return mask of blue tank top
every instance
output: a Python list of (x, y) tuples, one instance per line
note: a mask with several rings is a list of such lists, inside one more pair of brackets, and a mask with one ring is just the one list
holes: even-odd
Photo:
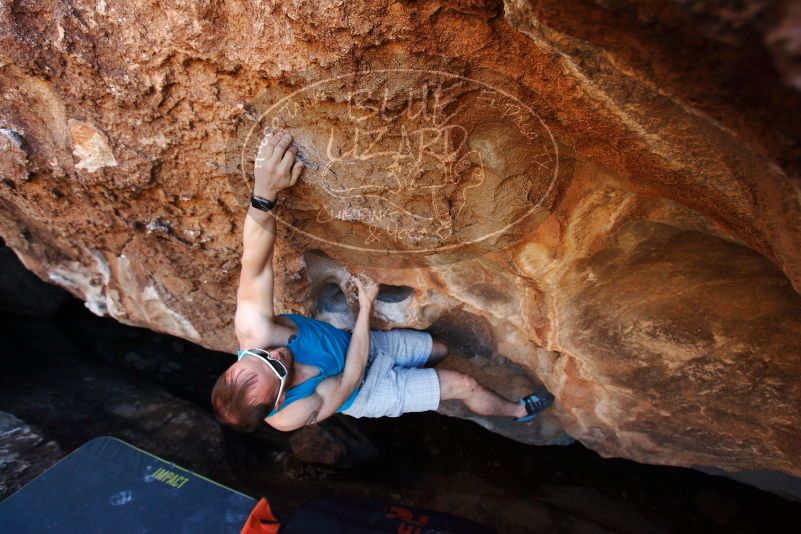
[[(344, 369), (347, 351), (352, 333), (337, 328), (325, 322), (293, 314), (280, 314), (279, 316), (290, 318), (297, 328), (297, 333), (291, 337), (287, 346), (292, 352), (295, 360), (303, 364), (316, 367), (320, 370), (320, 374), (306, 380), (288, 389), (283, 404), (279, 410), (273, 409), (267, 417), (271, 416), (293, 402), (311, 395), (319, 383), (326, 378), (340, 374)], [(352, 404), (360, 388), (359, 385), (337, 411), (337, 413), (344, 411)], [(238, 358), (242, 357), (243, 351), (238, 351)]]

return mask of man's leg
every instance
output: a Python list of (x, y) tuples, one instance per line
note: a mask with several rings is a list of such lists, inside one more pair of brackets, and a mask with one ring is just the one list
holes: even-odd
[(438, 339), (434, 338), (432, 341), (432, 349), (427, 361), (426, 362), (425, 367), (434, 367), (446, 357), (448, 353), (448, 348), (446, 344)]
[(434, 339), (428, 332), (411, 329), (394, 329), (387, 331), (371, 330), (371, 353), (381, 351), (393, 358), (397, 366), (408, 368), (420, 368), (434, 366), (447, 355), (447, 346), (440, 341)]
[(435, 369), (440, 385), (440, 400), (461, 399), (474, 414), (486, 416), (501, 416), (522, 417), (526, 415), (526, 408), (521, 404), (507, 400), (480, 384), (472, 377), (461, 372), (445, 369)]

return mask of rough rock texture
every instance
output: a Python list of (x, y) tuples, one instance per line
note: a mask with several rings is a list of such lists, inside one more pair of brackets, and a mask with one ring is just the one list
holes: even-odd
[(293, 433), (290, 439), (290, 443), (294, 456), (300, 461), (310, 463), (316, 463), (338, 467), (349, 467), (370, 461), (378, 457), (380, 452), (372, 441), (360, 430), (358, 425), (351, 419), (344, 417), (327, 419), (319, 424), (305, 427)]
[(29, 482), (44, 470), (48, 468), (64, 455), (57, 443), (49, 439), (38, 429), (27, 424), (10, 413), (0, 412), (0, 471), (4, 474), (0, 479), (0, 500), (4, 499)]
[(376, 310), (376, 327), (430, 327), (459, 350), (449, 365), (470, 371), (514, 396), (542, 381), (557, 395), (557, 407), (534, 424), (514, 426), (485, 419), (480, 424), (530, 443), (554, 443), (573, 437), (604, 454), (655, 463), (710, 466), (730, 471), (773, 470), (800, 476), (801, 337), (801, 215), (798, 70), (798, 9), (792, 2), (743, 2), (738, 9), (724, 9), (716, 2), (550, 1), (397, 2), (206, 2), (197, 4), (133, 2), (8, 2), (1, 6), (0, 234), (32, 271), (82, 297), (93, 312), (174, 334), (216, 349), (235, 349), (232, 324), (242, 222), (254, 144), (266, 128), (279, 125), (292, 131), (309, 166), (301, 184), (281, 198), (277, 280), (282, 311), (309, 313), (347, 327), (354, 301), (338, 289), (349, 271), (364, 270), (386, 285)]

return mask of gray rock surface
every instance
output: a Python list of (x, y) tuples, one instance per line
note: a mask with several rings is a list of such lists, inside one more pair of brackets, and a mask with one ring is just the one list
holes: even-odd
[(5, 412), (0, 412), (0, 474), (0, 501), (9, 496), (59, 460), (65, 454), (56, 442), (50, 439), (39, 429), (24, 422), (12, 414)]

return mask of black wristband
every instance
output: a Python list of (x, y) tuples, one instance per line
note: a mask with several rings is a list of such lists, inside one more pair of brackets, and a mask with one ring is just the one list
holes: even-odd
[(262, 197), (257, 196), (253, 194), (251, 196), (251, 206), (262, 211), (267, 212), (274, 208), (276, 204), (276, 201), (272, 201)]

